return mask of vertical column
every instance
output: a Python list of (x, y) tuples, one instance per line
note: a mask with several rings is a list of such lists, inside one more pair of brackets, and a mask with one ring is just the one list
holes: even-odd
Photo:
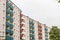
[(4, 40), (5, 39), (5, 35), (6, 31), (5, 33), (6, 25), (6, 0), (2, 1), (4, 0), (0, 0), (0, 40)]
[(34, 20), (34, 29), (35, 33), (34, 31), (35, 36), (35, 40), (38, 40), (38, 22)]
[(13, 40), (12, 34), (13, 36), (13, 29), (12, 31), (13, 27), (13, 6), (10, 2), (10, 1), (7, 0), (6, 3), (6, 40)]
[(38, 36), (39, 40), (42, 40), (42, 28), (41, 23), (38, 23)]
[(35, 40), (34, 35), (35, 37), (34, 32), (34, 24), (32, 19), (29, 19), (29, 25), (30, 29), (29, 27), (30, 35), (29, 33), (30, 37), (30, 40)]
[(48, 40), (48, 27), (44, 24), (45, 36), (45, 40)]

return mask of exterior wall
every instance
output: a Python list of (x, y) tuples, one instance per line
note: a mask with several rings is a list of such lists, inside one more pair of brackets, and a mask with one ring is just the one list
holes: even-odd
[(14, 4), (14, 11), (13, 9), (14, 15), (13, 16), (14, 20), (13, 24), (14, 24), (13, 30), (14, 32), (13, 36), (14, 40), (20, 40), (20, 16), (21, 10), (19, 10)]
[(41, 23), (38, 22), (38, 38), (39, 40), (43, 40), (43, 39), (42, 35), (43, 37), (42, 33), (43, 35), (42, 31), (42, 27)]
[(29, 40), (29, 19), (26, 15), (25, 18), (25, 31), (26, 31), (25, 35), (26, 39), (24, 40)]
[(34, 20), (30, 18), (29, 19), (29, 40), (35, 40), (35, 36), (34, 25)]
[(2, 1), (4, 0), (0, 0), (0, 40), (1, 40), (5, 39), (5, 35), (6, 31), (5, 33), (6, 26), (5, 22), (6, 24), (6, 0)]
[(38, 22), (34, 20), (34, 29), (35, 33), (34, 31), (35, 35), (35, 40), (38, 40)]
[(43, 40), (45, 40), (45, 29), (44, 31), (45, 27), (44, 29), (44, 24), (41, 24), (42, 28), (42, 34)]
[(44, 24), (45, 36), (45, 40), (49, 40), (49, 36), (48, 38), (49, 35), (48, 32), (48, 26), (47, 28), (46, 24)]

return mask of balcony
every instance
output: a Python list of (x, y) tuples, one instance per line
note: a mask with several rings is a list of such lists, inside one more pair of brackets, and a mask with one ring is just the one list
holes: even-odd
[(37, 26), (40, 28), (42, 28), (42, 26), (40, 25)]
[(34, 26), (30, 26), (30, 29), (34, 29)]
[(6, 2), (7, 7), (10, 7), (11, 10), (13, 10), (13, 8), (12, 4), (11, 4), (8, 2)]
[(21, 18), (22, 16), (24, 15), (20, 13)]
[(20, 29), (20, 33), (24, 32), (23, 31), (23, 29)]
[(11, 15), (9, 16), (13, 16), (13, 11), (9, 10), (11, 9), (6, 9), (6, 13), (9, 14)]
[(9, 29), (6, 29), (6, 33), (9, 33), (11, 36), (13, 33), (13, 31)]
[(6, 40), (13, 40), (13, 38), (7, 35), (6, 38)]
[(10, 16), (7, 15), (6, 18), (8, 21), (10, 18)]
[(6, 13), (9, 14), (10, 13), (10, 9), (6, 9)]
[(36, 40), (34, 39), (29, 39), (32, 40)]
[(10, 11), (10, 15), (12, 18), (13, 14), (13, 11)]
[(13, 28), (13, 24), (11, 24), (8, 22), (6, 22), (6, 26), (12, 28)]
[(9, 27), (10, 27), (10, 23), (8, 22), (6, 22), (6, 26)]
[(30, 37), (35, 37), (33, 36), (35, 35), (30, 33)]
[(34, 33), (34, 30), (30, 30), (30, 33)]
[(48, 40), (48, 38), (45, 38), (45, 40)]
[(20, 19), (20, 22), (23, 22), (24, 19)]
[(42, 39), (42, 36), (39, 36), (39, 39)]
[(21, 27), (25, 24), (20, 24), (20, 28), (23, 28)]
[(45, 34), (45, 37), (48, 37), (48, 34)]
[(22, 38), (24, 34), (20, 34), (20, 38)]
[(10, 28), (12, 29), (14, 27), (13, 24), (10, 24)]
[(13, 22), (13, 18), (10, 18), (10, 22)]
[(30, 22), (28, 23), (34, 25), (34, 23), (32, 22)]
[(9, 7), (10, 5), (10, 3), (8, 2), (6, 2), (6, 6)]
[(45, 28), (46, 31), (48, 31), (48, 28)]

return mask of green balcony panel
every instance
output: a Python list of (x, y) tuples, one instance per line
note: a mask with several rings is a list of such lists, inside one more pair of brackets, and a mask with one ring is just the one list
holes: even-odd
[(10, 27), (10, 23), (8, 22), (6, 22), (6, 26), (9, 27)]
[(13, 28), (13, 24), (10, 24), (10, 28)]
[(45, 38), (45, 40), (48, 40), (48, 38)]
[(10, 13), (10, 9), (6, 9), (6, 13), (9, 14)]
[(10, 16), (7, 15), (6, 18), (8, 21), (10, 18)]
[(30, 26), (30, 29), (34, 29), (34, 26)]
[(46, 31), (48, 31), (48, 28), (45, 28)]
[(10, 3), (8, 2), (6, 2), (6, 6), (9, 7), (10, 5)]
[(12, 28), (13, 28), (13, 24), (11, 24), (8, 22), (6, 22), (6, 26)]
[(11, 4), (10, 6), (11, 10), (13, 10), (13, 6)]
[(30, 33), (34, 33), (34, 30), (30, 30)]
[(11, 5), (9, 2), (6, 2), (6, 5), (8, 9), (9, 7), (12, 11), (13, 9), (12, 3)]
[(10, 22), (13, 22), (13, 18), (10, 18)]
[(11, 9), (6, 9), (6, 13), (12, 15), (13, 15), (13, 11), (9, 10)]
[(29, 40), (33, 40), (35, 39), (31, 39)]
[(31, 24), (34, 22), (29, 22)]
[(46, 37), (48, 37), (48, 34), (45, 34)]
[(34, 37), (34, 34), (30, 34), (30, 37)]
[(13, 40), (13, 37), (11, 37), (7, 35), (6, 38), (6, 40)]
[(13, 33), (13, 31), (9, 29), (6, 29), (6, 32), (12, 35)]
[(10, 15), (13, 15), (13, 11), (10, 11)]

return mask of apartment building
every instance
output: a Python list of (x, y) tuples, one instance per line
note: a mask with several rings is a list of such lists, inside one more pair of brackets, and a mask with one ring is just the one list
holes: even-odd
[(45, 25), (35, 20), (30, 18), (30, 17), (23, 15), (21, 10), (10, 0), (3, 0), (5, 1), (1, 0), (0, 1), (0, 40), (48, 40), (48, 27)]
[(21, 11), (12, 1), (8, 0), (0, 0), (0, 15), (1, 13), (0, 18), (0, 27), (1, 25), (0, 32), (0, 40), (6, 40), (4, 39), (9, 40), (20, 40), (20, 35), (19, 37), (20, 33), (20, 15)]

